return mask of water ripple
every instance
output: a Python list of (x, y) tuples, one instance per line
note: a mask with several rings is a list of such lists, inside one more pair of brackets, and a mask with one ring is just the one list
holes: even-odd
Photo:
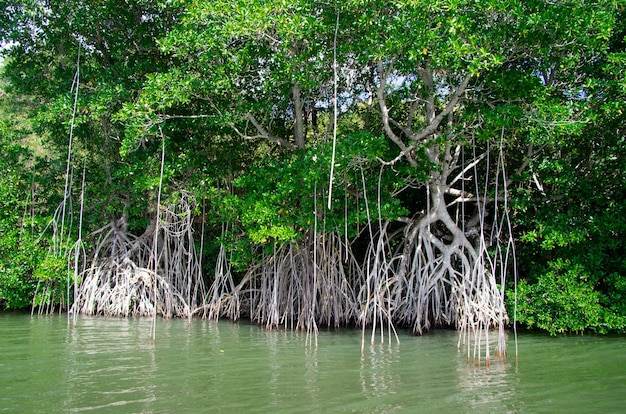
[(418, 337), (403, 334), (399, 345), (375, 344), (360, 352), (360, 331), (320, 331), (317, 348), (307, 347), (305, 334), (281, 331), (269, 332), (247, 323), (170, 320), (157, 320), (156, 344), (150, 341), (150, 319), (79, 318), (77, 328), (68, 328), (65, 317), (32, 318), (28, 315), (0, 315), (0, 412), (41, 413), (73, 412), (186, 413), (206, 412), (285, 413), (415, 413), (445, 412), (492, 413), (599, 411), (618, 413), (625, 403), (626, 385), (624, 338), (568, 337), (551, 338), (540, 335), (521, 335), (520, 340), (520, 363), (493, 361), (489, 368), (468, 364), (467, 359), (456, 350), (456, 333), (444, 331)]

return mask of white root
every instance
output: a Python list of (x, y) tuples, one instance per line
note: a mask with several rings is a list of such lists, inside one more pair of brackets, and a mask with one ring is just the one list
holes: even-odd
[[(188, 317), (204, 305), (205, 291), (203, 280), (200, 276), (198, 255), (195, 251), (192, 229), (195, 202), (192, 196), (186, 193), (180, 193), (176, 198), (176, 203), (166, 207), (162, 216), (158, 236), (159, 240), (157, 252), (153, 251), (153, 246), (150, 242), (156, 227), (154, 222), (141, 236), (136, 236), (127, 231), (124, 220), (113, 221), (99, 231), (100, 238), (89, 266), (81, 275), (82, 281), (74, 302), (73, 311), (89, 315), (124, 316), (151, 316), (155, 313), (164, 317)], [(155, 272), (152, 257), (158, 258)]]

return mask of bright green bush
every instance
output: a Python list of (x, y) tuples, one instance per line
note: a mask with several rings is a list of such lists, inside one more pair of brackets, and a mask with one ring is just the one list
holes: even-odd
[[(558, 259), (549, 263), (547, 270), (538, 277), (535, 283), (530, 283), (522, 279), (517, 286), (517, 321), (531, 328), (537, 328), (548, 331), (553, 335), (559, 333), (572, 332), (581, 333), (587, 331), (601, 333), (613, 331), (621, 332), (626, 330), (626, 319), (623, 314), (603, 304), (603, 295), (594, 285), (588, 272), (582, 264), (573, 262), (569, 260)], [(509, 290), (507, 300), (508, 311), (513, 316), (514, 302), (514, 291)]]

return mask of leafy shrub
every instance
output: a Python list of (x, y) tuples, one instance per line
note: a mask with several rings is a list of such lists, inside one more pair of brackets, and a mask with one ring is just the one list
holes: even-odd
[[(524, 280), (520, 281), (517, 288), (517, 321), (530, 328), (534, 327), (548, 331), (553, 335), (558, 333), (590, 331), (600, 333), (606, 333), (610, 331), (624, 331), (626, 327), (626, 318), (621, 314), (604, 306), (602, 293), (595, 288), (588, 272), (582, 264), (573, 262), (567, 259), (558, 259), (549, 263), (547, 270), (538, 277), (536, 283), (531, 284)], [(507, 297), (507, 305), (510, 314), (513, 314), (514, 304), (514, 292), (509, 289)]]

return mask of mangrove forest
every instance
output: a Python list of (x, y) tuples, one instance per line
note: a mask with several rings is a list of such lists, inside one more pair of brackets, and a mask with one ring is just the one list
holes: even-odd
[(244, 0), (1, 0), (0, 179), (0, 308), (86, 315), (248, 319), (265, 328), (303, 331), (314, 342), (319, 328), (368, 327), (368, 340), (392, 341), (398, 328), (421, 334), (439, 326), (458, 329), (462, 344), (481, 343), (504, 355), (504, 330), (517, 325), (553, 333), (623, 333), (626, 329), (626, 3), (622, 0)]

